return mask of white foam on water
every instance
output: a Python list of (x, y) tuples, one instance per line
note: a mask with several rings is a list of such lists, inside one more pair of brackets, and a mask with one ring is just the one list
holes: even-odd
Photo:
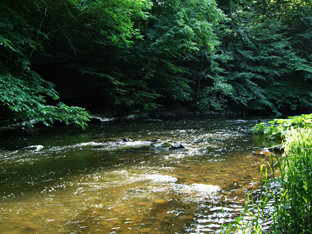
[[(70, 149), (80, 148), (87, 147), (95, 147), (94, 150), (116, 150), (121, 148), (130, 147), (136, 148), (146, 146), (148, 146), (153, 142), (149, 141), (137, 141), (125, 142), (121, 141), (111, 142), (96, 142), (93, 141), (89, 142), (85, 142), (79, 143), (72, 145), (58, 146), (52, 147), (47, 150), (52, 151), (56, 151), (54, 152)], [(43, 148), (43, 146), (39, 147), (38, 145), (37, 150), (39, 150)], [(26, 148), (34, 148), (34, 146), (30, 146)]]
[(179, 180), (175, 177), (170, 176), (166, 175), (155, 174), (153, 175), (148, 175), (144, 176), (146, 179), (151, 180), (158, 183), (174, 183), (178, 181)]
[(173, 188), (175, 192), (180, 194), (184, 196), (184, 202), (188, 203), (189, 202), (195, 202), (202, 201), (208, 198), (209, 199), (213, 198), (221, 188), (219, 186), (202, 184), (194, 184), (190, 185), (184, 184), (175, 184), (177, 185)]
[(99, 118), (101, 122), (109, 122), (115, 120), (114, 118)]
[(131, 141), (129, 142), (125, 142), (124, 145), (136, 147), (137, 146), (141, 147), (139, 146), (148, 146), (153, 142), (149, 141)]
[(30, 149), (35, 151), (39, 151), (43, 149), (45, 147), (41, 145), (30, 145), (32, 146), (28, 146), (22, 149)]
[(73, 146), (73, 147), (88, 146), (100, 146), (104, 144), (100, 142), (86, 142), (84, 143), (80, 143)]
[(192, 186), (191, 184), (191, 189), (202, 193), (215, 193), (219, 191), (221, 187), (212, 185), (198, 184), (193, 184)]
[(115, 120), (115, 118), (111, 118), (100, 116), (96, 116), (95, 114), (94, 118), (100, 120), (102, 122), (109, 122)]

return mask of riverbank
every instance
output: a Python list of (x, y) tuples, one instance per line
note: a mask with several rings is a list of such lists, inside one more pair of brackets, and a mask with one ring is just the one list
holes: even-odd
[[(172, 109), (168, 110), (164, 108), (164, 109), (155, 110), (147, 113), (143, 113), (133, 114), (122, 113), (118, 111), (109, 111), (104, 112), (99, 110), (90, 112), (91, 118), (87, 125), (106, 123), (107, 122), (116, 122), (134, 120), (154, 119), (175, 118), (190, 118), (197, 117), (201, 118), (208, 117), (239, 117), (249, 115), (243, 112), (223, 111), (218, 112), (216, 111), (203, 112), (197, 111), (192, 111), (186, 108)], [(23, 130), (29, 128), (29, 126), (33, 126), (35, 128), (43, 128), (61, 126), (66, 126), (66, 124), (62, 122), (58, 121), (54, 121), (51, 126), (47, 126), (40, 122), (35, 120), (31, 120), (28, 125), (22, 123), (18, 123), (6, 125), (0, 125), (0, 134), (10, 132), (22, 131)]]
[(226, 111), (220, 112), (212, 111), (208, 112), (192, 111), (185, 109), (173, 110), (169, 110), (164, 109), (160, 110), (154, 111), (148, 113), (130, 114), (126, 114), (110, 112), (106, 112), (94, 113), (92, 114), (93, 118), (91, 121), (91, 123), (114, 121), (135, 120), (141, 119), (158, 118), (173, 118), (178, 117), (176, 118), (198, 117), (229, 117), (242, 116), (246, 116), (246, 114), (242, 112), (238, 112)]
[[(259, 195), (261, 198), (253, 200), (251, 196), (248, 202), (253, 204), (246, 208), (243, 215), (235, 222), (228, 226), (228, 234), (234, 227), (245, 233), (249, 233), (254, 230), (257, 233), (312, 233), (312, 161), (312, 142), (311, 121), (297, 121), (296, 127), (288, 128), (284, 133), (278, 135), (283, 137), (283, 143), (284, 153), (281, 158), (272, 154), (271, 159), (274, 164), (269, 165), (263, 170), (265, 187)], [(303, 119), (308, 120), (312, 115), (304, 115), (300, 116), (292, 117), (287, 120), (278, 120), (272, 121), (273, 127), (268, 125), (263, 129), (265, 134), (271, 134), (275, 132), (283, 130), (287, 123), (295, 123), (294, 120)], [(242, 217), (249, 217), (248, 220)]]

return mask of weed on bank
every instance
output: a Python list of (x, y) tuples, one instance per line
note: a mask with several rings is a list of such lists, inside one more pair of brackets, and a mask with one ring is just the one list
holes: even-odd
[[(301, 234), (312, 233), (312, 130), (309, 126), (297, 127), (290, 127), (284, 134), (283, 147), (284, 145), (284, 154), (281, 156), (271, 155), (271, 163), (261, 169), (264, 185), (261, 190), (256, 193), (258, 194), (249, 195), (243, 214), (225, 228), (224, 233), (288, 233)], [(276, 170), (278, 170), (278, 175), (275, 174)]]

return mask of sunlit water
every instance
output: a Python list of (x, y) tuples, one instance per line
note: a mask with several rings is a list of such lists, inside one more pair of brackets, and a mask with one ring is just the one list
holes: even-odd
[[(236, 218), (243, 208), (247, 193), (256, 188), (260, 180), (260, 166), (264, 161), (264, 157), (254, 153), (256, 148), (263, 147), (266, 143), (260, 138), (252, 135), (251, 128), (257, 121), (252, 119), (205, 119), (158, 120), (154, 119), (137, 121), (111, 122), (91, 126), (85, 131), (68, 127), (30, 130), (16, 135), (2, 136), (0, 148), (0, 233), (217, 233), (221, 231), (221, 227)], [(185, 149), (169, 150), (161, 146), (163, 142), (169, 141), (181, 143)], [(120, 140), (126, 137), (132, 140), (127, 143)]]

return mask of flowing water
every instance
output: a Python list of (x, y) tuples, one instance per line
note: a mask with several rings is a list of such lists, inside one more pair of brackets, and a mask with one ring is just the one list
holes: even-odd
[[(136, 121), (110, 122), (90, 126), (86, 131), (69, 127), (28, 130), (15, 135), (2, 136), (0, 146), (0, 233), (219, 233), (222, 225), (234, 220), (243, 209), (247, 193), (256, 188), (260, 180), (260, 165), (266, 160), (263, 156), (255, 153), (255, 149), (266, 146), (262, 138), (251, 135), (251, 128), (257, 121), (253, 119), (199, 118), (191, 119), (153, 119)], [(185, 148), (169, 150), (167, 143), (172, 141), (182, 144)], [(122, 141), (123, 137), (132, 140)]]

